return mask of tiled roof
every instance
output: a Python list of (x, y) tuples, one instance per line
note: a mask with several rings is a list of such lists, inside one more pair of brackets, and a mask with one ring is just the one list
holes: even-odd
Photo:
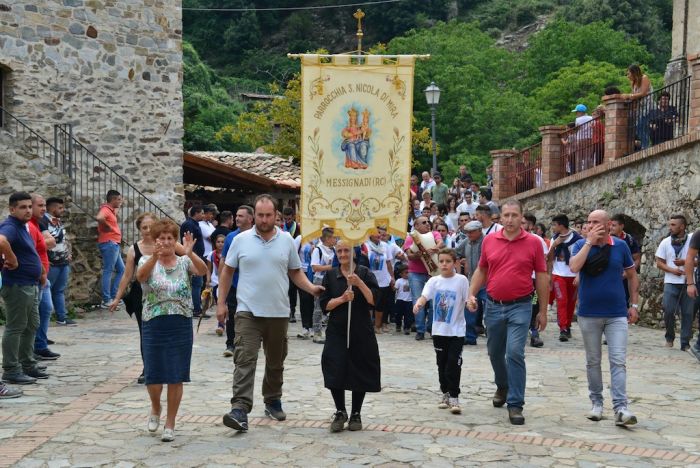
[(268, 178), (272, 180), (279, 185), (296, 188), (301, 187), (301, 168), (290, 158), (286, 158), (262, 152), (248, 153), (220, 152), (194, 151), (188, 151), (189, 154), (202, 158), (210, 159), (256, 175)]

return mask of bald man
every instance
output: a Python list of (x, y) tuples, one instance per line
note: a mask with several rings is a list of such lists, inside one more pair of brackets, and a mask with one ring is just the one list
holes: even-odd
[[(591, 421), (600, 421), (603, 417), (603, 386), (601, 366), (601, 346), (604, 333), (607, 342), (611, 376), (610, 386), (616, 425), (627, 426), (637, 424), (637, 418), (628, 408), (626, 389), (626, 356), (628, 336), (628, 325), (636, 322), (638, 318), (638, 297), (639, 282), (631, 252), (626, 242), (610, 235), (611, 220), (607, 212), (597, 209), (589, 214), (587, 224), (589, 230), (586, 239), (581, 239), (574, 244), (569, 265), (572, 272), (579, 274), (579, 301), (578, 322), (586, 353), (588, 386), (592, 407), (587, 416)], [(627, 277), (631, 304), (628, 309), (624, 287), (620, 279), (624, 271)]]

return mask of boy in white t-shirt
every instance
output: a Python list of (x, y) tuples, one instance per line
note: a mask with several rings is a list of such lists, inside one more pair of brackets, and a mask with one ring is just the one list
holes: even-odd
[(412, 297), (410, 287), (408, 280), (408, 269), (407, 265), (402, 264), (397, 267), (397, 274), (399, 278), (395, 281), (394, 288), (396, 292), (395, 313), (395, 320), (397, 332), (401, 330), (402, 321), (404, 335), (410, 335), (411, 326), (413, 322), (412, 307)]
[(437, 359), (440, 388), (443, 395), (438, 407), (442, 409), (450, 408), (452, 414), (461, 414), (459, 400), (462, 357), (462, 351), (466, 329), (464, 310), (468, 298), (469, 282), (466, 277), (455, 272), (456, 252), (452, 249), (443, 249), (439, 251), (438, 262), (440, 275), (429, 279), (414, 307), (413, 311), (416, 315), (427, 302), (431, 300), (433, 311), (432, 336)]

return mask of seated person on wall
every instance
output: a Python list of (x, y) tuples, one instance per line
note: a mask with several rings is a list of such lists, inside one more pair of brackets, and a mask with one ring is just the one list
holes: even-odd
[(649, 133), (652, 145), (659, 144), (674, 138), (674, 126), (678, 117), (678, 112), (674, 106), (669, 105), (670, 99), (670, 94), (664, 91), (659, 94), (657, 108), (651, 111), (649, 118)]

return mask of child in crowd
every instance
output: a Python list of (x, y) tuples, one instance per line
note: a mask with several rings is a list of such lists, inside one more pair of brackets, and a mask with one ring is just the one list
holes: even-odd
[(412, 307), (412, 298), (408, 278), (408, 267), (404, 264), (399, 264), (397, 271), (398, 278), (395, 283), (394, 286), (396, 292), (395, 313), (396, 332), (400, 332), (403, 324), (404, 335), (410, 335), (411, 326), (413, 322)]
[(452, 414), (461, 414), (459, 400), (462, 357), (462, 351), (466, 329), (466, 322), (463, 312), (468, 298), (469, 282), (466, 277), (455, 272), (456, 252), (452, 249), (441, 249), (438, 258), (438, 264), (440, 275), (429, 279), (413, 309), (416, 315), (428, 301), (432, 301), (433, 314), (432, 337), (437, 360), (440, 388), (443, 395), (438, 407), (442, 409), (450, 408)]
[[(218, 234), (214, 240), (214, 248), (210, 254), (206, 257), (207, 269), (208, 267), (207, 276), (207, 287), (212, 288), (213, 302), (215, 305), (217, 302), (218, 276), (219, 262), (220, 262), (223, 249), (225, 243), (226, 235), (222, 234)], [(222, 336), (225, 330), (225, 324), (221, 322), (217, 323), (216, 333), (218, 336)]]

